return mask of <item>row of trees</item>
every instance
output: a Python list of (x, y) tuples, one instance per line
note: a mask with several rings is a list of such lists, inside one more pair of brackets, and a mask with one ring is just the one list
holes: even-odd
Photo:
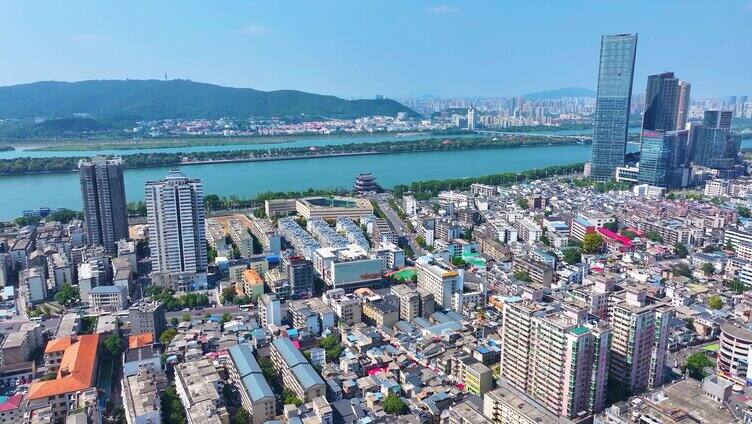
[[(308, 146), (282, 147), (266, 149), (256, 149), (217, 151), (205, 151), (170, 153), (137, 153), (123, 156), (123, 165), (127, 168), (154, 167), (174, 165), (193, 162), (237, 160), (311, 157), (344, 154), (383, 153), (402, 153), (502, 148), (546, 144), (572, 144), (582, 140), (569, 137), (553, 137), (511, 134), (489, 138), (463, 138), (441, 139), (433, 138), (406, 143), (402, 141), (388, 141), (373, 143), (353, 143), (312, 147)], [(0, 160), (0, 175), (28, 174), (33, 173), (74, 171), (81, 157), (50, 157), (44, 158), (21, 157)]]
[(162, 302), (167, 311), (174, 311), (186, 308), (202, 308), (208, 306), (210, 302), (208, 296), (203, 294), (191, 293), (187, 293), (176, 297), (174, 291), (155, 285), (151, 285), (146, 290), (146, 294), (151, 297), (152, 300)]
[(396, 197), (401, 197), (409, 192), (418, 200), (427, 200), (437, 196), (441, 191), (450, 190), (468, 190), (473, 183), (477, 183), (493, 185), (509, 185), (521, 182), (545, 178), (558, 175), (567, 175), (582, 171), (583, 163), (567, 165), (554, 166), (538, 169), (529, 170), (519, 173), (509, 172), (476, 177), (421, 181), (405, 184), (396, 185), (393, 189), (393, 192)]

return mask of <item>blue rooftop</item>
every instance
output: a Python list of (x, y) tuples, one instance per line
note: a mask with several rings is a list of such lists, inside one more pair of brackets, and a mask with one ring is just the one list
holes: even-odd
[(244, 343), (233, 346), (229, 349), (229, 353), (241, 379), (244, 388), (253, 402), (259, 401), (265, 398), (273, 398), (274, 395), (268, 383), (264, 378), (261, 369), (253, 355), (253, 351), (250, 345)]

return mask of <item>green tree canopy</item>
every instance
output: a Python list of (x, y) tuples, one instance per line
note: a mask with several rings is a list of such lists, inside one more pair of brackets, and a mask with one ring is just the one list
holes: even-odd
[(405, 414), (408, 410), (406, 403), (399, 397), (390, 392), (387, 396), (382, 403), (382, 407), (387, 414), (397, 415), (401, 415)]
[(598, 252), (601, 248), (603, 244), (603, 239), (601, 235), (597, 233), (589, 233), (584, 236), (582, 243), (582, 248), (585, 253), (594, 253)]
[(707, 300), (707, 305), (712, 309), (719, 309), (723, 308), (724, 304), (723, 300), (717, 295), (712, 295), (714, 296), (710, 296)]
[(118, 334), (113, 333), (104, 340), (104, 344), (107, 351), (114, 357), (118, 359), (121, 353), (123, 345), (122, 340)]
[(675, 255), (680, 258), (684, 258), (688, 256), (688, 252), (689, 253), (687, 248), (684, 244), (680, 242), (676, 242), (673, 246)]
[(66, 283), (67, 284), (63, 284), (58, 292), (55, 296), (55, 300), (64, 305), (67, 306), (80, 302), (80, 293), (78, 288)]
[(570, 247), (572, 248), (567, 248), (562, 251), (563, 258), (565, 262), (571, 265), (576, 264), (581, 262), (581, 257), (582, 257), (580, 249), (575, 247)]
[(682, 366), (682, 372), (688, 373), (691, 378), (698, 380), (702, 380), (706, 375), (704, 369), (707, 367), (712, 367), (714, 364), (703, 352), (697, 352), (690, 355)]
[(160, 336), (159, 339), (161, 343), (165, 345), (169, 344), (172, 340), (177, 334), (178, 333), (176, 329), (172, 328), (167, 328), (169, 329), (164, 330)]

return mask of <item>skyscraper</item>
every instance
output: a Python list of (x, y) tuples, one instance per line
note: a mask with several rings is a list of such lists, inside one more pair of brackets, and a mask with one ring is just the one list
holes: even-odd
[(687, 129), (686, 126), (689, 109), (690, 99), (691, 83), (684, 81), (679, 81), (678, 86), (678, 92), (677, 113), (675, 130), (682, 130)]
[(122, 162), (121, 158), (108, 159), (103, 157), (96, 157), (79, 161), (79, 173), (88, 245), (102, 245), (108, 253), (117, 254), (116, 242), (121, 239), (127, 238), (128, 234), (127, 215)]
[(654, 131), (671, 131), (676, 129), (676, 123), (679, 92), (679, 80), (675, 77), (673, 72), (664, 72), (666, 73), (648, 76), (645, 101), (645, 111), (643, 117), (643, 122), (642, 129)]
[(638, 180), (651, 185), (669, 188), (677, 188), (685, 186), (688, 182), (689, 172), (687, 161), (689, 134), (687, 130), (676, 131), (680, 93), (679, 82), (672, 71), (659, 74), (648, 76), (641, 139), (641, 156), (639, 169)]
[(627, 134), (637, 41), (637, 35), (628, 34), (602, 35), (593, 140), (591, 156), (591, 177), (598, 180), (606, 180), (612, 177), (616, 167), (623, 165), (625, 160)]
[(641, 156), (639, 168), (638, 181), (659, 187), (678, 188), (686, 186), (689, 175), (686, 159), (689, 136), (689, 130), (675, 131), (663, 131), (643, 130), (641, 138)]
[(467, 129), (471, 131), (475, 129), (476, 125), (476, 112), (475, 107), (471, 105), (467, 110)]
[(739, 163), (740, 143), (739, 137), (734, 135), (730, 130), (733, 111), (707, 110), (704, 115), (702, 125), (696, 125), (695, 132), (693, 139), (693, 163), (721, 171), (721, 176), (731, 176), (735, 171)]
[(147, 217), (152, 265), (152, 280), (157, 284), (171, 288), (177, 291), (186, 291), (205, 288), (206, 284), (207, 253), (206, 248), (202, 181), (195, 179), (188, 179), (180, 170), (171, 170), (164, 180), (146, 183), (146, 195)]

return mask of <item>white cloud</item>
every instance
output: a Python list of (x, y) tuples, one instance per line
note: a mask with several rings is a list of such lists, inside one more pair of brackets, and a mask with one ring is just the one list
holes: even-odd
[(450, 6), (446, 5), (437, 5), (433, 6), (428, 6), (426, 10), (430, 13), (437, 14), (447, 14), (459, 12), (459, 7)]
[(265, 35), (271, 32), (269, 28), (259, 25), (252, 24), (254, 25), (249, 25), (241, 28), (240, 33), (244, 35), (257, 36)]
[(83, 34), (79, 34), (71, 35), (69, 38), (74, 41), (83, 42), (89, 42), (100, 41), (105, 40), (110, 38), (109, 36), (98, 34), (87, 33)]

